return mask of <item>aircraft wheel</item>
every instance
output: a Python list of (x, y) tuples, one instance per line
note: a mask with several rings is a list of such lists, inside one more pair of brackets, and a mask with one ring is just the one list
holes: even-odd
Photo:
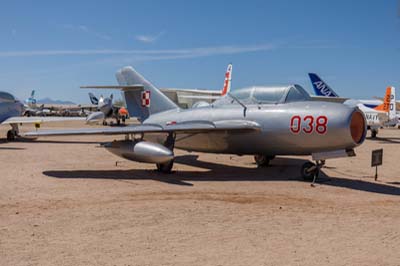
[(14, 131), (13, 130), (9, 130), (7, 133), (7, 141), (15, 141), (16, 139), (16, 135)]
[(103, 121), (103, 126), (107, 126), (107, 122), (105, 121)]
[(264, 167), (268, 166), (270, 162), (275, 156), (258, 155), (256, 155), (255, 154), (254, 159), (258, 167)]
[(120, 119), (117, 119), (117, 125), (119, 126), (121, 123)]
[(168, 163), (156, 164), (157, 168), (158, 171), (162, 173), (169, 173), (173, 172), (171, 171), (173, 167), (174, 160), (170, 160), (172, 161), (166, 162)]
[(312, 181), (314, 178), (314, 176), (318, 170), (318, 169), (314, 163), (310, 162), (305, 162), (307, 163), (304, 163), (301, 169), (301, 173), (302, 177), (305, 181)]
[(378, 132), (375, 130), (371, 130), (371, 136), (372, 138), (376, 138)]

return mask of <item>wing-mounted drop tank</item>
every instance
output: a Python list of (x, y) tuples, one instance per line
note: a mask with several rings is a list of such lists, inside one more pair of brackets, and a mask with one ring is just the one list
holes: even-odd
[(174, 154), (171, 150), (160, 144), (155, 143), (146, 141), (140, 141), (124, 140), (122, 141), (115, 141), (105, 144), (104, 147), (110, 152), (120, 157), (130, 160), (140, 162), (161, 164), (169, 162), (174, 159)]

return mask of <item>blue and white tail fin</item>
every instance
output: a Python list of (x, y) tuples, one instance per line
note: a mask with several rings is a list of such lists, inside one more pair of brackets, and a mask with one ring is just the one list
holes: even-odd
[(339, 95), (334, 92), (317, 74), (313, 73), (309, 73), (308, 75), (309, 75), (314, 91), (317, 96), (334, 97), (339, 97)]
[(94, 105), (98, 105), (98, 100), (96, 96), (92, 93), (89, 93), (89, 97), (92, 104)]
[(133, 67), (128, 66), (117, 71), (116, 76), (118, 82), (121, 87), (128, 86), (122, 89), (123, 91), (125, 100), (130, 116), (138, 117), (142, 122), (151, 115), (165, 111), (174, 109), (178, 109), (180, 108), (150, 82), (132, 68)]

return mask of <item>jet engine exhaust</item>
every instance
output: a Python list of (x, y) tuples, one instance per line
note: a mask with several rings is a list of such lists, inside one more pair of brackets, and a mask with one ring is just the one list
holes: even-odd
[(364, 115), (359, 111), (355, 111), (351, 116), (350, 125), (350, 130), (351, 136), (354, 142), (358, 145), (362, 143), (365, 140), (366, 136), (366, 123)]

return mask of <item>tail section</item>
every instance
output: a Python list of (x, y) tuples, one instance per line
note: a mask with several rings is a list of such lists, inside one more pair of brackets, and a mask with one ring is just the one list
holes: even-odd
[(29, 97), (34, 98), (35, 94), (35, 90), (32, 90), (31, 92), (31, 96)]
[(396, 96), (395, 87), (391, 87), (390, 103), (389, 110), (389, 118), (390, 120), (397, 119), (396, 98)]
[(225, 74), (224, 86), (222, 92), (221, 91), (221, 96), (223, 96), (228, 93), (230, 92), (231, 84), (232, 66), (233, 68), (232, 64), (229, 64), (227, 68), (227, 70)]
[(396, 117), (396, 105), (395, 88), (393, 87), (387, 87), (384, 99), (382, 104), (374, 108), (375, 110), (380, 111), (387, 112), (389, 116), (389, 120), (395, 119)]
[(92, 104), (94, 105), (98, 105), (99, 100), (97, 98), (93, 93), (89, 93), (89, 97)]
[[(129, 66), (123, 68), (116, 73), (117, 80), (120, 86), (129, 86), (133, 89), (128, 88), (123, 89), (125, 101), (129, 112), (130, 116), (138, 117), (142, 122), (150, 116), (150, 115), (165, 111), (179, 108), (179, 107), (147, 80), (132, 68)], [(135, 86), (142, 89), (133, 88)]]
[(339, 97), (339, 95), (334, 92), (317, 74), (313, 73), (309, 73), (309, 75), (315, 94), (319, 96), (334, 97)]

